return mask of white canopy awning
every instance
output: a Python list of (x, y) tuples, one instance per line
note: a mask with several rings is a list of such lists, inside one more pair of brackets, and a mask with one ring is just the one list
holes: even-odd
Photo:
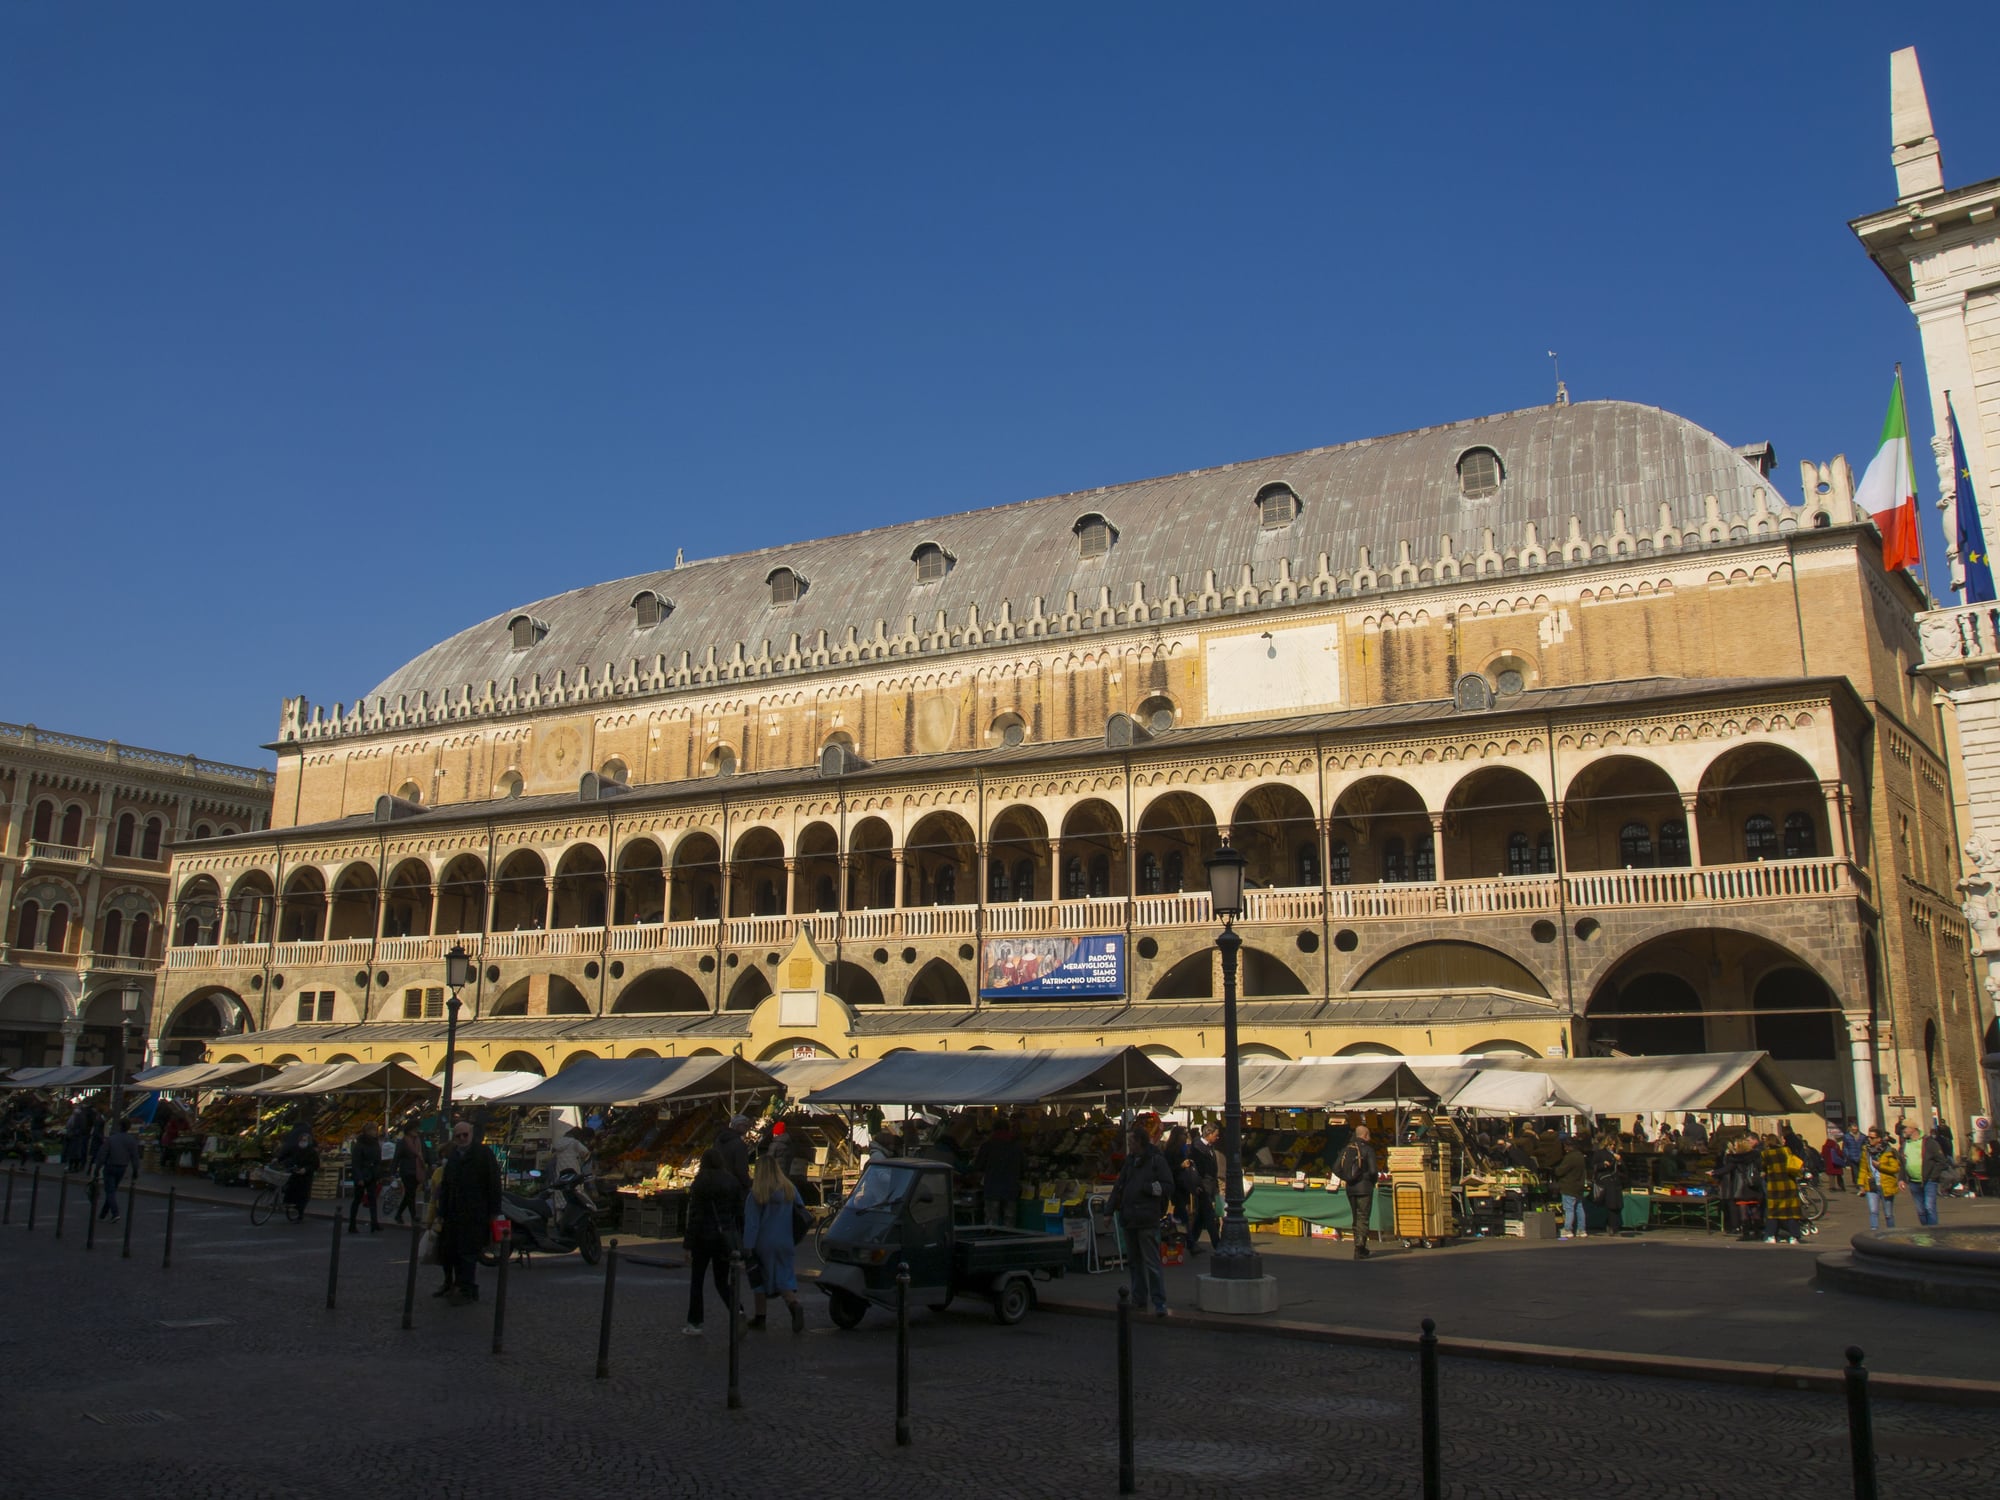
[(1764, 1051), (1573, 1059), (1486, 1058), (1486, 1068), (1545, 1072), (1593, 1115), (1619, 1115), (1639, 1113), (1735, 1113), (1770, 1116), (1809, 1112), (1804, 1100)]
[(781, 1083), (788, 1098), (799, 1100), (809, 1099), (815, 1091), (829, 1086), (872, 1065), (873, 1060), (826, 1058), (812, 1058), (769, 1061), (759, 1065)]
[(205, 1090), (260, 1081), (277, 1073), (278, 1069), (267, 1063), (238, 1062), (161, 1066), (133, 1075), (132, 1084), (153, 1091), (184, 1090)]
[(507, 1099), (515, 1105), (622, 1105), (699, 1102), (718, 1099), (744, 1102), (779, 1091), (779, 1081), (766, 1071), (732, 1054), (673, 1058), (595, 1059), (575, 1063), (550, 1078)]
[[(457, 1069), (453, 1075), (453, 1104), (506, 1100), (544, 1082), (544, 1075), (530, 1071), (515, 1071), (495, 1072), (473, 1069)], [(441, 1070), (428, 1080), (431, 1086), (441, 1091), (444, 1077)]]
[(1590, 1112), (1549, 1072), (1496, 1070), (1472, 1073), (1445, 1101), (1451, 1108), (1501, 1115), (1581, 1114)]
[(401, 1063), (355, 1063), (340, 1064), (294, 1065), (261, 1082), (221, 1091), (230, 1095), (266, 1097), (319, 1096), (347, 1093), (380, 1093), (435, 1092), (428, 1081)]
[[(1239, 1064), (1240, 1099), (1245, 1108), (1305, 1108), (1320, 1109), (1435, 1102), (1437, 1095), (1402, 1059), (1392, 1056), (1366, 1056), (1347, 1060), (1304, 1063), (1254, 1059)], [(1178, 1102), (1183, 1107), (1220, 1108), (1225, 1104), (1226, 1074), (1221, 1063), (1207, 1059), (1166, 1059), (1161, 1061), (1182, 1087)]]
[(16, 1069), (0, 1081), (0, 1087), (15, 1089), (60, 1088), (87, 1088), (100, 1086), (111, 1081), (112, 1069), (105, 1066), (74, 1065)]

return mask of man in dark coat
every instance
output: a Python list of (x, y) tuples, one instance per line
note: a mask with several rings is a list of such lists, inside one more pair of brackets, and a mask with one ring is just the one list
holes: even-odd
[(1193, 1219), (1189, 1236), (1191, 1253), (1198, 1253), (1200, 1236), (1206, 1230), (1212, 1247), (1220, 1248), (1220, 1226), (1218, 1204), (1222, 1198), (1220, 1178), (1220, 1125), (1212, 1122), (1202, 1128), (1190, 1144), (1190, 1156), (1197, 1184), (1193, 1207)]
[(747, 1194), (751, 1187), (750, 1155), (745, 1135), (753, 1124), (747, 1115), (737, 1114), (730, 1119), (718, 1136), (716, 1148), (721, 1154), (723, 1168), (736, 1178), (742, 1192)]
[(501, 1179), (497, 1160), (490, 1148), (475, 1139), (472, 1123), (461, 1120), (454, 1126), (451, 1147), (445, 1163), (436, 1204), (440, 1257), (447, 1271), (448, 1300), (454, 1305), (477, 1301), (476, 1273), (479, 1253), (491, 1242), (492, 1223), (501, 1211)]
[(1343, 1149), (1335, 1167), (1335, 1175), (1341, 1179), (1349, 1202), (1354, 1228), (1355, 1258), (1368, 1258), (1370, 1253), (1367, 1246), (1379, 1168), (1376, 1154), (1366, 1125), (1357, 1125), (1350, 1140)]
[(1010, 1121), (1003, 1119), (997, 1124), (993, 1133), (978, 1149), (971, 1167), (981, 1178), (983, 1206), (987, 1225), (1015, 1227), (1022, 1176), (1025, 1166), (1025, 1153)]
[(1129, 1133), (1127, 1154), (1108, 1203), (1124, 1230), (1134, 1307), (1149, 1300), (1156, 1316), (1169, 1316), (1160, 1246), (1160, 1223), (1174, 1191), (1173, 1175), (1165, 1155), (1141, 1124), (1134, 1122)]

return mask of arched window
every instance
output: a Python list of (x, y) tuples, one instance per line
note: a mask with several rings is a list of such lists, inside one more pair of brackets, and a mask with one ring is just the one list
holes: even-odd
[(935, 582), (943, 579), (949, 571), (952, 560), (942, 547), (932, 542), (926, 542), (919, 545), (912, 554), (915, 570), (916, 581), (921, 584)]
[(651, 629), (669, 616), (673, 607), (670, 600), (650, 589), (636, 594), (632, 601), (635, 629)]
[(128, 955), (141, 958), (150, 957), (150, 917), (145, 912), (134, 916), (130, 929)]
[(1552, 833), (1543, 833), (1537, 841), (1536, 867), (1538, 873), (1551, 874), (1555, 871), (1554, 843)]
[(523, 778), (518, 771), (511, 768), (501, 774), (495, 786), (495, 795), (502, 799), (511, 799), (520, 797), (523, 792)]
[(780, 567), (771, 571), (767, 576), (771, 605), (776, 606), (790, 605), (800, 598), (806, 587), (806, 580), (792, 568)]
[(1087, 894), (1087, 878), (1082, 856), (1072, 855), (1064, 863), (1064, 896), (1068, 899), (1083, 899)]
[(1752, 861), (1777, 857), (1779, 850), (1778, 837), (1774, 820), (1766, 814), (1758, 813), (1746, 817), (1744, 825), (1746, 859)]
[(67, 951), (67, 940), (70, 917), (68, 905), (59, 903), (52, 907), (49, 916), (44, 952), (62, 953)]
[(1816, 830), (1812, 818), (1804, 812), (1794, 812), (1786, 815), (1783, 833), (1783, 850), (1785, 858), (1813, 858), (1817, 856)]
[(508, 623), (511, 650), (518, 651), (525, 650), (537, 644), (547, 633), (547, 624), (526, 613), (513, 616)]
[(1477, 447), (1469, 450), (1459, 458), (1457, 469), (1461, 496), (1473, 499), (1490, 497), (1498, 493), (1503, 479), (1503, 472), (1498, 455), (1491, 448)]
[(1100, 854), (1092, 858), (1089, 867), (1089, 895), (1101, 898), (1109, 895), (1110, 866), (1108, 856)]
[(39, 842), (52, 842), (54, 833), (56, 810), (55, 804), (51, 801), (45, 800), (37, 805), (32, 826), (31, 838)]
[(31, 899), (22, 902), (19, 909), (15, 944), (22, 949), (33, 950), (38, 949), (40, 914), (39, 903)]
[(129, 811), (120, 815), (117, 823), (114, 844), (114, 854), (119, 857), (129, 857), (133, 854), (137, 828), (137, 821), (134, 815)]
[(1292, 523), (1299, 511), (1298, 497), (1287, 484), (1273, 483), (1263, 487), (1256, 496), (1260, 526), (1266, 530), (1282, 529)]
[(1148, 731), (1157, 734), (1165, 733), (1173, 728), (1176, 721), (1174, 705), (1170, 699), (1158, 695), (1147, 698), (1140, 704), (1134, 716)]
[(1391, 837), (1384, 840), (1381, 859), (1381, 879), (1386, 882), (1397, 882), (1406, 879), (1405, 846), (1402, 837)]
[(1159, 894), (1162, 889), (1162, 874), (1159, 862), (1153, 852), (1147, 851), (1141, 853), (1138, 870), (1138, 878), (1139, 888), (1142, 894)]
[[(212, 836), (213, 831), (211, 825), (204, 822), (196, 825), (193, 835), (195, 839), (206, 839)], [(415, 783), (405, 783), (405, 795), (416, 793)], [(410, 800), (414, 800), (413, 796)]]
[(1035, 866), (1032, 859), (1024, 858), (1016, 862), (1013, 874), (1014, 898), (1021, 902), (1031, 902), (1036, 899)]
[(189, 914), (182, 922), (180, 930), (179, 947), (194, 947), (200, 945), (201, 927), (198, 917)]
[(1178, 850), (1171, 850), (1167, 855), (1163, 865), (1162, 878), (1163, 893), (1173, 894), (1182, 892), (1185, 888), (1185, 863), (1183, 853)]
[(1527, 875), (1533, 872), (1533, 853), (1529, 836), (1524, 832), (1515, 832), (1509, 836), (1507, 846), (1507, 873), (1511, 876)]
[(98, 950), (102, 954), (112, 955), (119, 954), (122, 950), (122, 941), (124, 933), (124, 918), (120, 911), (114, 909), (106, 913), (103, 921), (102, 934)]
[(934, 881), (935, 905), (950, 905), (956, 903), (956, 877), (955, 868), (950, 865), (943, 865), (937, 870)]
[(1011, 899), (1011, 883), (1006, 863), (1002, 858), (989, 859), (988, 902), (993, 903), (1005, 902)]
[(144, 826), (141, 849), (141, 857), (148, 860), (157, 860), (160, 856), (163, 826), (161, 818), (154, 816), (147, 819)]
[(1684, 822), (1671, 820), (1660, 823), (1658, 839), (1658, 864), (1663, 867), (1684, 867), (1690, 864), (1690, 850), (1687, 828)]
[(1073, 529), (1078, 539), (1080, 557), (1086, 560), (1106, 556), (1116, 539), (1116, 531), (1102, 514), (1088, 513), (1076, 519)]
[(989, 730), (989, 734), (1002, 745), (1008, 747), (1018, 746), (1024, 742), (1026, 734), (1026, 724), (1019, 714), (1008, 712), (997, 716)]
[(82, 806), (78, 804), (72, 804), (65, 810), (62, 821), (60, 843), (72, 847), (81, 846), (84, 814)]
[(1345, 885), (1351, 883), (1352, 869), (1350, 849), (1346, 841), (1334, 840), (1329, 845), (1329, 882), (1335, 885)]
[(1620, 856), (1622, 864), (1628, 868), (1650, 867), (1653, 863), (1653, 847), (1651, 834), (1647, 825), (1641, 822), (1630, 822), (1620, 829)]
[(1411, 879), (1421, 882), (1434, 882), (1436, 877), (1434, 840), (1432, 836), (1427, 835), (1413, 845)]
[(1295, 852), (1295, 877), (1297, 885), (1303, 887), (1316, 886), (1319, 882), (1319, 863), (1316, 845), (1309, 843), (1301, 843)]
[(737, 760), (734, 751), (726, 746), (719, 746), (709, 755), (707, 764), (710, 775), (716, 777), (727, 777), (735, 774), (737, 767)]

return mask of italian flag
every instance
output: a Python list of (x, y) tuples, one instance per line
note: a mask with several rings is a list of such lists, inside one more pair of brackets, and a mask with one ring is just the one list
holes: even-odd
[(1879, 450), (1868, 465), (1854, 498), (1872, 517), (1882, 537), (1884, 567), (1891, 570), (1913, 567), (1921, 561), (1921, 539), (1903, 384), (1899, 364), (1884, 425)]

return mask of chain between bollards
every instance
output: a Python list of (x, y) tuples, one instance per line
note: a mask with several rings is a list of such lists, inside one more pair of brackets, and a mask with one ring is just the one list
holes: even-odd
[(1424, 1500), (1442, 1500), (1441, 1447), (1439, 1416), (1439, 1382), (1438, 1349), (1434, 1319), (1424, 1318), (1419, 1343), (1420, 1365), (1422, 1479)]
[(99, 1206), (100, 1182), (94, 1178), (88, 1182), (86, 1194), (87, 1206), (85, 1251), (94, 1249), (94, 1230)]
[(608, 1379), (610, 1373), (609, 1360), (618, 1255), (617, 1240), (612, 1240), (607, 1246), (604, 1259), (605, 1269), (601, 1319), (596, 1370), (596, 1379)]
[(1846, 1349), (1847, 1366), (1844, 1375), (1848, 1412), (1854, 1500), (1878, 1500), (1876, 1461), (1868, 1385), (1868, 1374), (1863, 1364), (1864, 1354), (1858, 1346)]
[(168, 1194), (166, 1220), (163, 1243), (162, 1271), (170, 1269), (173, 1234), (175, 1217), (177, 1186), (170, 1186)]
[(413, 1217), (401, 1327), (405, 1331), (412, 1329), (414, 1302), (424, 1229), (421, 1218)]
[(511, 1236), (503, 1234), (496, 1240), (497, 1250), (497, 1274), (495, 1291), (492, 1346), (492, 1353), (499, 1356), (503, 1351), (503, 1338), (509, 1262), (512, 1258)]
[(1131, 1494), (1136, 1493), (1136, 1471), (1134, 1451), (1134, 1405), (1131, 1328), (1132, 1296), (1130, 1286), (1121, 1286), (1118, 1291), (1116, 1326), (1117, 1337), (1118, 1463), (1118, 1493)]
[(741, 1252), (731, 1251), (729, 1264), (727, 1322), (727, 1409), (736, 1410), (742, 1407), (739, 1378), (741, 1328), (742, 1320), (740, 1312), (742, 1269)]
[(910, 1279), (907, 1263), (899, 1263), (896, 1275), (897, 1295), (897, 1345), (895, 1443), (899, 1446), (910, 1446), (912, 1442), (909, 1409), (909, 1373), (908, 1306)]
[(66, 1205), (67, 1185), (71, 1175), (66, 1169), (60, 1180), (55, 1220), (54, 1237), (59, 1240), (63, 1237)]
[(332, 1235), (327, 1284), (326, 1305), (327, 1310), (335, 1310), (340, 1257), (342, 1232), (339, 1194), (337, 1188), (332, 1203)]
[(123, 1216), (124, 1220), (120, 1259), (127, 1259), (131, 1258), (131, 1243), (133, 1224), (136, 1217), (136, 1208), (140, 1197), (136, 1177), (127, 1192), (123, 1208)]
[(41, 1164), (38, 1160), (34, 1165), (31, 1177), (30, 1200), (26, 1228), (30, 1233), (35, 1229), (39, 1192), (39, 1183), (41, 1172)]

